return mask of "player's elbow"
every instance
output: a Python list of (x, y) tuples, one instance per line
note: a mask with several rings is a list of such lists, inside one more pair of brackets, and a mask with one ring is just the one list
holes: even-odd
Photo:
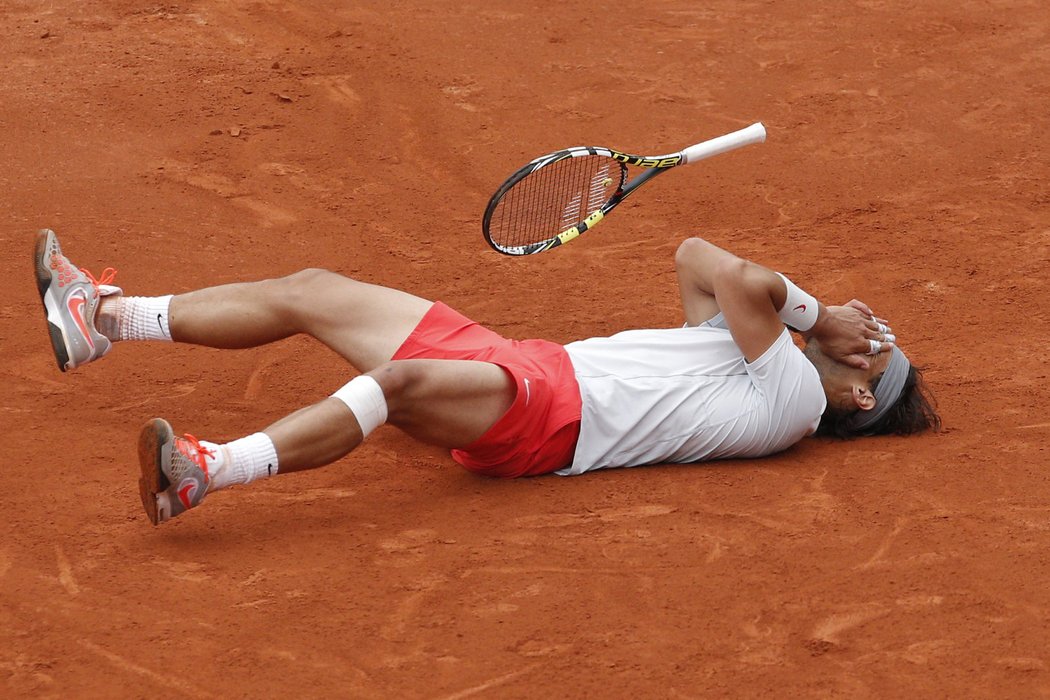
[(739, 259), (730, 253), (699, 237), (690, 237), (682, 242), (678, 247), (675, 256), (676, 271), (680, 279), (693, 281), (703, 288), (709, 291), (714, 270), (726, 261)]
[(713, 286), (716, 293), (731, 289), (739, 293), (751, 296), (769, 295), (771, 274), (761, 266), (746, 260), (735, 257), (728, 257), (718, 261), (712, 275)]
[(714, 247), (706, 241), (697, 237), (690, 237), (682, 242), (677, 248), (675, 256), (675, 264), (677, 271), (682, 272), (691, 269), (696, 265), (698, 261), (702, 260), (708, 255)]
[(718, 261), (713, 270), (713, 280), (716, 286), (728, 285), (737, 286), (743, 286), (747, 283), (749, 275), (749, 268), (754, 266), (747, 261), (736, 257), (727, 257)]

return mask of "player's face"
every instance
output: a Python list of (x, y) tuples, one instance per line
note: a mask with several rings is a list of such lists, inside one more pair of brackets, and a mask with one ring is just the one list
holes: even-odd
[(822, 350), (819, 341), (811, 338), (804, 348), (804, 353), (818, 371), (829, 404), (840, 410), (851, 410), (855, 408), (858, 394), (870, 393), (873, 380), (884, 372), (890, 360), (891, 352), (885, 351), (869, 360), (869, 367), (865, 370), (852, 368), (833, 359)]

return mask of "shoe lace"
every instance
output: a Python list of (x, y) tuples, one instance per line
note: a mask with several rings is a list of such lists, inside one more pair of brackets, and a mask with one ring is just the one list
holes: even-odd
[[(191, 434), (185, 433), (183, 438), (194, 450), (196, 454), (192, 457), (207, 476), (210, 480), (210, 476), (205, 457), (215, 457), (215, 451), (203, 446), (197, 438)], [(104, 272), (103, 278), (106, 276)]]
[(108, 267), (104, 269), (99, 278), (96, 278), (90, 271), (85, 268), (80, 268), (80, 271), (84, 273), (89, 279), (96, 290), (102, 285), (109, 285), (114, 281), (117, 273), (116, 268)]

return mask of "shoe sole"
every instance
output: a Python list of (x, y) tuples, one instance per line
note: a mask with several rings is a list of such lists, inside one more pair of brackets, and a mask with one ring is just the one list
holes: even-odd
[(148, 422), (141, 430), (139, 439), (138, 450), (140, 469), (139, 487), (141, 500), (146, 513), (153, 525), (159, 525), (160, 515), (156, 496), (167, 489), (170, 485), (161, 468), (161, 447), (174, 439), (173, 430), (168, 422), (157, 417)]
[[(53, 232), (47, 229), (43, 229), (37, 232), (34, 255), (35, 274), (41, 301), (44, 307), (45, 317), (49, 319), (50, 313), (46, 301), (46, 295), (52, 280), (52, 274), (47, 262), (46, 250), (47, 246), (47, 236)], [(69, 358), (61, 328), (47, 319), (49, 335), (58, 367), (62, 372), (66, 372)]]

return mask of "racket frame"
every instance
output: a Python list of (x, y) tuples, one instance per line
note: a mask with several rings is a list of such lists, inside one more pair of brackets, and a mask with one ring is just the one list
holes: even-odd
[[(483, 234), (489, 245), (502, 254), (517, 256), (528, 255), (546, 251), (569, 242), (600, 223), (605, 216), (642, 185), (658, 175), (677, 166), (694, 162), (750, 144), (764, 142), (766, 134), (762, 123), (756, 123), (746, 128), (690, 146), (679, 152), (657, 156), (639, 156), (601, 147), (574, 147), (547, 154), (531, 161), (516, 171), (501, 185), (490, 199), (483, 217)], [(490, 228), (492, 215), (505, 194), (533, 172), (567, 158), (587, 155), (608, 157), (621, 165), (621, 182), (617, 189), (602, 206), (592, 212), (577, 224), (543, 241), (519, 246), (502, 246), (491, 239)], [(643, 172), (627, 180), (626, 165), (644, 168)]]

